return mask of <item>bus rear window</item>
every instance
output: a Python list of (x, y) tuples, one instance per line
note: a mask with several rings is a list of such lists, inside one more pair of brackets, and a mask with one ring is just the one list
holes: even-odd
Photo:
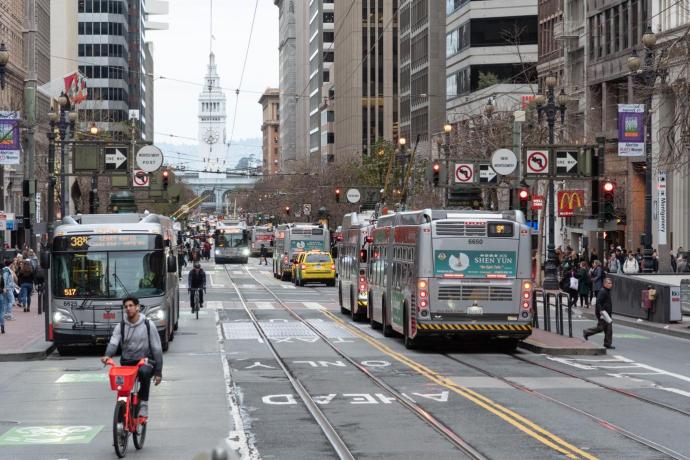
[(510, 223), (498, 222), (488, 222), (488, 237), (514, 237), (514, 225)]

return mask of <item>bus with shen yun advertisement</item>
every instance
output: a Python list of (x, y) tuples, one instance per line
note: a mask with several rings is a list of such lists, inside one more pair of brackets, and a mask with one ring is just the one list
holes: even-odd
[(531, 335), (533, 284), (531, 278), (531, 232), (521, 211), (494, 212), (463, 210), (425, 210), (380, 216), (372, 233), (367, 266), (369, 289), (370, 321), (373, 327), (382, 327), (384, 335), (401, 334), (407, 347), (412, 349), (423, 337), (450, 336), (473, 339), (502, 339), (507, 347), (514, 348), (518, 341)]

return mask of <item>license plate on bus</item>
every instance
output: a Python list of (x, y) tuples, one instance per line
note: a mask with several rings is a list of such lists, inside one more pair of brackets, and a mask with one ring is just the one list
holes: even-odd
[(483, 315), (483, 307), (475, 306), (471, 306), (467, 308), (466, 313), (468, 315)]

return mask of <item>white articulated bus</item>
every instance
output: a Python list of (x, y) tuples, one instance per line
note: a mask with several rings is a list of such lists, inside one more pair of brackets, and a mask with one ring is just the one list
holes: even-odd
[(367, 245), (374, 227), (374, 212), (370, 211), (361, 213), (349, 213), (344, 216), (342, 226), (340, 227), (342, 238), (338, 241), (336, 269), (338, 274), (338, 295), (341, 312), (350, 314), (355, 321), (367, 318), (368, 314), (368, 290), (366, 274), (367, 264)]

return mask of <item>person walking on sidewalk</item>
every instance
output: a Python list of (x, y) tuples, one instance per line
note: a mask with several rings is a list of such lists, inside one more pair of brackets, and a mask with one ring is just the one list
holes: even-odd
[(7, 258), (4, 262), (4, 267), (2, 270), (2, 275), (4, 286), (4, 291), (3, 300), (5, 308), (5, 318), (14, 321), (13, 311), (14, 301), (15, 303), (14, 293), (17, 281), (15, 273), (11, 269), (12, 262)]
[(18, 283), (20, 287), (20, 301), (24, 312), (30, 312), (31, 298), (34, 285), (34, 278), (35, 276), (33, 268), (29, 260), (23, 260), (18, 276)]
[(612, 344), (612, 322), (607, 321), (606, 316), (608, 316), (608, 320), (612, 320), (612, 304), (610, 290), (613, 286), (613, 282), (611, 278), (606, 278), (603, 284), (603, 288), (598, 292), (595, 310), (595, 314), (598, 322), (596, 326), (583, 331), (583, 336), (586, 341), (591, 336), (603, 332), (605, 333), (604, 342), (604, 347), (608, 349), (616, 349)]
[(598, 293), (602, 288), (604, 277), (604, 273), (600, 263), (597, 259), (593, 264), (590, 274), (592, 285), (592, 291), (590, 294), (590, 305), (591, 303), (591, 299), (597, 297)]
[(628, 256), (623, 265), (623, 273), (628, 274), (634, 274), (639, 272), (639, 264), (637, 260), (631, 251)]

